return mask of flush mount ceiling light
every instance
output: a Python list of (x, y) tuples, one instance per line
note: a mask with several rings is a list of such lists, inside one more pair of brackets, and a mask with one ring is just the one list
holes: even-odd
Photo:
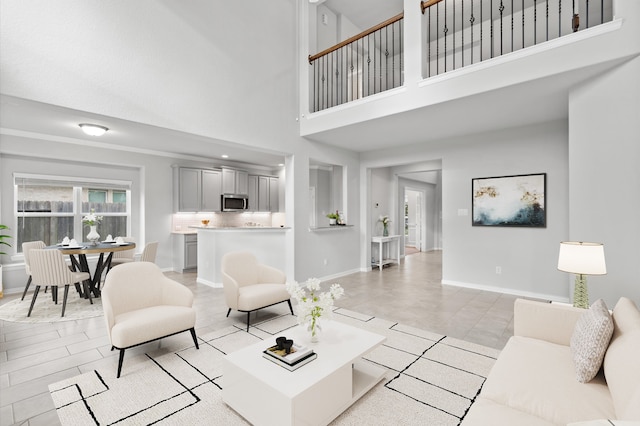
[(223, 155), (222, 153), (221, 158), (226, 158), (224, 159), (229, 158), (229, 155), (225, 154), (224, 154)]
[(95, 136), (100, 136), (107, 132), (109, 129), (106, 127), (99, 125), (83, 123), (82, 123), (78, 125), (83, 131), (85, 133), (88, 135)]

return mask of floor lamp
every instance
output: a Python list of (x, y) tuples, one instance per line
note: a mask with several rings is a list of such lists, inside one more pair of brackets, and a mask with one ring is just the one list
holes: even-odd
[(576, 274), (573, 305), (580, 308), (589, 308), (589, 301), (586, 275), (602, 275), (606, 274), (606, 268), (603, 244), (599, 243), (581, 242), (561, 242), (558, 260), (558, 269), (562, 271)]

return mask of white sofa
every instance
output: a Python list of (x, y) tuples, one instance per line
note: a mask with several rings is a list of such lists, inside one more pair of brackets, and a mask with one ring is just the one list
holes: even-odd
[(590, 426), (595, 425), (640, 425), (640, 311), (630, 299), (620, 298), (613, 310), (613, 335), (606, 351), (601, 369), (593, 380), (583, 384), (577, 380), (570, 345), (571, 338), (577, 321), (585, 311), (568, 305), (537, 302), (519, 299), (514, 303), (514, 336), (509, 340), (489, 375), (479, 395), (462, 422), (462, 426), (489, 425), (547, 426), (552, 425)]

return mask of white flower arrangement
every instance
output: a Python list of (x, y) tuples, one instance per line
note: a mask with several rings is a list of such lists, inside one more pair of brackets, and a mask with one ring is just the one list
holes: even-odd
[(103, 216), (99, 216), (95, 214), (95, 210), (91, 208), (91, 212), (85, 216), (84, 216), (82, 220), (83, 224), (91, 226), (96, 225), (102, 221), (103, 220)]
[(344, 289), (339, 284), (335, 283), (331, 285), (329, 291), (321, 292), (320, 280), (316, 278), (311, 278), (305, 282), (302, 286), (295, 282), (286, 284), (286, 288), (293, 298), (298, 301), (298, 324), (302, 325), (306, 324), (308, 329), (312, 332), (312, 337), (315, 337), (316, 329), (321, 329), (317, 322), (320, 317), (327, 318), (331, 318), (334, 301), (342, 297), (344, 293)]
[(380, 216), (378, 221), (383, 223), (383, 225), (386, 225), (391, 222), (390, 221), (389, 217), (385, 215), (386, 216)]

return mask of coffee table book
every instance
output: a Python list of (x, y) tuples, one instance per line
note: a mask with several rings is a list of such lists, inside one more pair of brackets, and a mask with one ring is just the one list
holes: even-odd
[(317, 353), (312, 352), (303, 357), (299, 359), (295, 362), (290, 364), (282, 361), (272, 355), (265, 350), (263, 353), (263, 357), (286, 369), (290, 371), (294, 371), (306, 364), (317, 358)]
[(311, 348), (298, 345), (294, 343), (290, 350), (290, 353), (286, 353), (285, 349), (278, 349), (277, 345), (272, 346), (266, 349), (264, 353), (268, 354), (290, 365), (305, 357), (314, 352)]

